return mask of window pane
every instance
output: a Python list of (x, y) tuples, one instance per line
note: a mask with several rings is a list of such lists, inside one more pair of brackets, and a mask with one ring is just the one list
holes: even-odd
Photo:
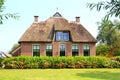
[(72, 49), (78, 49), (78, 45), (72, 45)]
[(39, 49), (39, 45), (38, 46), (37, 44), (36, 49)]
[(72, 47), (72, 56), (78, 56), (79, 55), (79, 51), (78, 46), (77, 44), (73, 44)]
[(62, 44), (60, 46), (60, 56), (65, 56), (65, 46), (66, 45)]
[(64, 32), (63, 35), (63, 39), (66, 41), (70, 40), (69, 39), (69, 33), (68, 32)]
[(60, 50), (65, 50), (65, 45), (60, 45)]
[(52, 45), (50, 44), (49, 43), (46, 47), (46, 56), (52, 56)]
[(89, 56), (90, 54), (90, 46), (86, 44), (85, 46), (84, 44), (84, 56)]
[(90, 49), (89, 45), (87, 45), (86, 48), (88, 51)]
[(34, 44), (33, 49), (36, 49), (36, 45), (35, 46)]
[(52, 45), (51, 44), (49, 48), (52, 49)]
[(52, 49), (52, 45), (50, 44), (49, 43), (46, 47), (46, 49)]
[(90, 46), (88, 45), (84, 45), (84, 50), (89, 50), (90, 48)]
[(33, 45), (33, 56), (40, 56), (40, 46), (38, 45)]
[(55, 37), (56, 41), (69, 41), (70, 40), (69, 37), (69, 32), (56, 32), (56, 39)]
[(62, 36), (62, 33), (64, 32), (56, 32), (57, 37), (58, 35), (61, 36)]

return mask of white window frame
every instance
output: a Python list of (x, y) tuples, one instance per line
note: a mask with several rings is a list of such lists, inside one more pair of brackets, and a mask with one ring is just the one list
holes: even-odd
[(40, 44), (32, 44), (32, 55), (34, 58), (33, 53), (34, 45), (38, 45), (39, 47), (39, 51), (41, 51), (40, 46)]
[(72, 47), (73, 45), (77, 45), (78, 47), (78, 57), (79, 55), (80, 49), (79, 44), (72, 44), (71, 47), (71, 51), (73, 51)]
[[(84, 50), (89, 50), (89, 57), (91, 55), (90, 50), (91, 52), (90, 45), (88, 44), (84, 44), (83, 47), (83, 56), (84, 54)], [(88, 47), (89, 45), (89, 49)], [(87, 47), (86, 48), (86, 46), (87, 46)]]
[[(53, 55), (53, 45), (51, 44), (46, 44), (45, 51), (46, 53), (47, 45), (51, 45), (52, 47), (52, 57)], [(46, 56), (47, 56), (47, 55), (46, 54)]]
[(60, 55), (60, 49), (61, 45), (64, 45), (65, 47), (65, 57), (66, 55), (66, 44), (60, 44), (59, 47), (59, 57)]

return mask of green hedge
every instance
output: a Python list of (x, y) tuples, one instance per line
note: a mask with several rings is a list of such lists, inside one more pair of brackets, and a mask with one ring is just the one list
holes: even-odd
[(3, 64), (6, 66), (3, 68), (12, 69), (41, 69), (52, 68), (56, 69), (63, 68), (120, 68), (120, 57), (118, 57), (113, 60), (112, 58), (112, 60), (108, 58), (104, 57), (13, 57), (11, 58), (7, 58), (3, 60)]

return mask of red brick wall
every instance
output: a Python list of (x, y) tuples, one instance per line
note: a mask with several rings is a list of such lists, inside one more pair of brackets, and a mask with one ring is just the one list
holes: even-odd
[(79, 56), (83, 56), (83, 43), (80, 43), (79, 46)]
[(21, 55), (24, 56), (32, 56), (32, 43), (21, 43)]
[(72, 46), (71, 48), (72, 44), (73, 43), (69, 42), (67, 43), (66, 44), (66, 56), (72, 56)]
[(44, 43), (39, 43), (40, 45), (40, 56), (46, 56), (46, 44)]
[(58, 56), (59, 54), (59, 44), (60, 43), (56, 42), (51, 43), (53, 44), (53, 56)]
[[(53, 48), (53, 56), (59, 56), (59, 45), (61, 44), (65, 44), (66, 46), (66, 56), (72, 56), (72, 49), (71, 51), (72, 47), (71, 49), (72, 45), (73, 44), (79, 44), (79, 56), (83, 56), (83, 45), (86, 44), (90, 45), (90, 56), (95, 56), (96, 54), (96, 50), (95, 43), (79, 43), (65, 42), (52, 42)], [(46, 56), (46, 44), (51, 44), (49, 43), (21, 43), (21, 55), (26, 56), (32, 56), (32, 45), (35, 44), (40, 44), (40, 56)]]
[(94, 43), (91, 43), (90, 46), (90, 51), (91, 55), (90, 53), (91, 56), (96, 56), (96, 47)]

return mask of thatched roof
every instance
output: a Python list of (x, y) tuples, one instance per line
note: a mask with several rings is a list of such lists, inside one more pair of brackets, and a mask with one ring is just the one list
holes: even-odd
[(43, 22), (44, 21), (38, 22), (34, 22), (26, 31), (22, 36), (19, 41), (20, 42), (52, 42), (54, 40), (54, 36), (56, 35), (54, 35), (55, 31), (69, 31), (70, 33), (71, 38), (73, 42), (97, 42), (95, 38), (79, 23), (74, 22), (70, 23), (64, 18), (63, 19), (62, 15), (57, 12), (54, 15), (45, 21)]

